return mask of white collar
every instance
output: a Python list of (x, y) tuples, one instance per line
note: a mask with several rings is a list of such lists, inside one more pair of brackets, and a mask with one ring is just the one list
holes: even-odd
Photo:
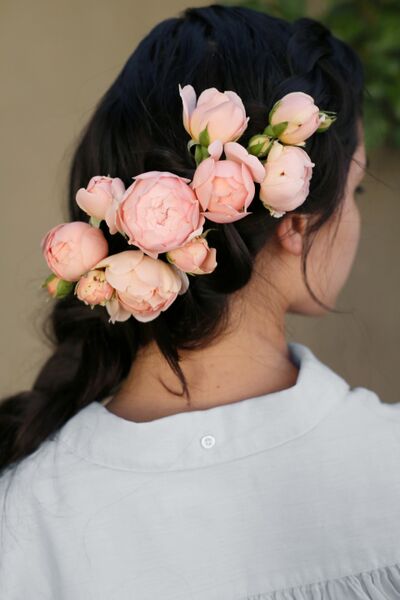
[(100, 402), (94, 401), (82, 409), (67, 422), (56, 435), (61, 442), (65, 444), (77, 455), (89, 461), (113, 468), (141, 471), (163, 471), (201, 468), (233, 460), (273, 448), (304, 434), (313, 428), (345, 397), (350, 387), (346, 381), (318, 359), (306, 345), (289, 341), (288, 346), (292, 360), (299, 369), (298, 378), (294, 386), (283, 390), (207, 409), (178, 413), (147, 422), (136, 422), (127, 420), (112, 413)]

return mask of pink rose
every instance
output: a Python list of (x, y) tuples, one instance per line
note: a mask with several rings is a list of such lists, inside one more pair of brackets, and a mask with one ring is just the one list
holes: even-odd
[(108, 252), (108, 245), (101, 230), (93, 227), (86, 223), (77, 221), (77, 222), (62, 223), (52, 228), (42, 239), (40, 243), (44, 257), (50, 269), (61, 279), (68, 281), (76, 281), (84, 273), (90, 270), (94, 264), (106, 256)]
[(183, 89), (179, 84), (179, 91), (183, 105), (183, 121), (186, 131), (190, 134), (192, 139), (198, 142), (201, 132), (207, 127), (209, 142), (210, 143), (218, 139), (222, 142), (233, 141), (237, 140), (243, 133), (247, 127), (249, 118), (246, 115), (245, 108), (241, 99), (237, 93), (233, 91), (220, 92), (214, 87), (206, 89), (201, 93), (196, 103), (196, 94), (193, 86), (189, 85), (184, 86)]
[(169, 172), (149, 171), (134, 177), (135, 181), (126, 191), (121, 200), (118, 211), (118, 219), (123, 232), (129, 237), (128, 243), (136, 246), (151, 257), (157, 259), (159, 253), (163, 253), (182, 245), (201, 233), (205, 219), (200, 213), (200, 205), (191, 187), (187, 184), (190, 180)]
[[(223, 145), (217, 140), (207, 148), (211, 156), (201, 162), (196, 169), (190, 185), (194, 190), (203, 210), (208, 212), (202, 212), (210, 221), (221, 223), (234, 222), (250, 214), (247, 209), (254, 196), (255, 190), (254, 181), (261, 182), (265, 176), (265, 171), (262, 163), (257, 157), (250, 155), (241, 144), (234, 142), (228, 142)], [(223, 148), (226, 158), (225, 160), (219, 160)]]
[(272, 216), (278, 217), (283, 215), (287, 211), (293, 210), (303, 203), (307, 197), (309, 192), (309, 184), (312, 174), (312, 169), (315, 165), (310, 159), (308, 155), (303, 149), (296, 146), (284, 146), (277, 141), (275, 141), (264, 164), (265, 172), (265, 177), (260, 186), (260, 198), (265, 207), (269, 209)]
[(312, 135), (319, 127), (324, 117), (319, 115), (319, 108), (314, 103), (314, 99), (309, 95), (303, 92), (292, 92), (287, 94), (273, 106), (269, 116), (271, 125), (276, 125), (283, 122), (288, 122), (287, 126), (279, 136), (279, 140), (286, 144), (297, 144), (304, 145), (304, 141)]
[(119, 178), (112, 178), (108, 176), (95, 176), (90, 179), (87, 188), (80, 188), (76, 195), (76, 202), (81, 209), (90, 216), (100, 222), (105, 219), (111, 234), (116, 234), (119, 230), (116, 218), (119, 201), (125, 190), (124, 182)]
[(110, 315), (112, 322), (126, 320), (132, 315), (141, 322), (151, 321), (170, 306), (177, 296), (187, 291), (189, 284), (187, 275), (175, 267), (159, 259), (154, 259), (147, 256), (141, 251), (128, 250), (108, 257), (96, 264), (95, 268), (105, 268), (105, 277), (109, 284), (115, 289), (116, 293), (106, 305), (107, 310)]
[(167, 259), (180, 269), (190, 274), (199, 275), (211, 273), (217, 267), (216, 256), (216, 248), (209, 248), (207, 240), (203, 237), (200, 236), (193, 239), (185, 245), (179, 248), (173, 250), (167, 253)]
[(95, 269), (88, 272), (81, 277), (75, 287), (75, 293), (79, 299), (85, 303), (85, 304), (93, 306), (99, 304), (104, 306), (106, 302), (110, 300), (114, 290), (110, 284), (106, 280), (104, 271), (97, 269)]

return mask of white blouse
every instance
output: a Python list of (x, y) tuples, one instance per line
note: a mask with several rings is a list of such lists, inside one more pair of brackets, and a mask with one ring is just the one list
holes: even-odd
[(94, 402), (81, 410), (39, 449), (0, 477), (0, 600), (400, 600), (400, 404), (384, 404), (373, 391), (360, 387), (350, 389), (348, 383), (321, 361), (303, 344), (290, 342), (291, 358), (300, 369), (297, 383), (291, 388), (225, 405), (167, 416), (148, 422), (131, 422), (110, 412), (102, 402)]

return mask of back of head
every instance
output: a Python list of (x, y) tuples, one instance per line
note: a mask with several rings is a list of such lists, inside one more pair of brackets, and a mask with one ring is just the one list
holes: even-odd
[[(315, 20), (303, 18), (291, 23), (248, 8), (212, 4), (204, 7), (186, 9), (179, 17), (166, 19), (155, 26), (139, 44), (97, 106), (80, 139), (72, 161), (69, 184), (69, 211), (71, 220), (88, 221), (88, 216), (76, 205), (75, 196), (78, 189), (86, 186), (93, 174), (102, 173), (121, 178), (127, 186), (137, 174), (152, 170), (167, 171), (192, 179), (195, 167), (187, 150), (188, 135), (182, 124), (182, 105), (177, 86), (191, 84), (198, 94), (208, 87), (238, 92), (245, 106), (250, 124), (240, 141), (244, 143), (264, 128), (269, 111), (277, 100), (289, 92), (302, 91), (312, 96), (317, 105), (338, 113), (335, 127), (326, 134), (311, 137), (307, 150), (315, 165), (308, 198), (296, 211), (314, 216), (307, 234), (309, 242), (303, 257), (304, 263), (315, 232), (340, 209), (351, 158), (358, 143), (357, 119), (362, 116), (363, 73), (360, 61), (351, 48), (333, 36), (327, 28)], [(255, 198), (251, 206), (252, 214), (241, 220), (225, 224), (213, 223), (208, 239), (217, 252), (218, 265), (214, 272), (201, 277), (194, 277), (188, 290), (154, 321), (143, 323), (132, 318), (112, 325), (104, 308), (97, 306), (91, 311), (72, 293), (54, 303), (45, 323), (45, 329), (54, 346), (54, 353), (43, 366), (31, 389), (2, 400), (0, 407), (0, 468), (5, 468), (33, 452), (85, 405), (114, 393), (127, 375), (140, 348), (154, 340), (187, 391), (179, 362), (179, 349), (203, 348), (222, 332), (227, 321), (229, 296), (250, 281), (256, 256), (272, 239), (277, 223)], [(123, 236), (111, 236), (103, 223), (101, 227), (113, 254), (128, 249)]]

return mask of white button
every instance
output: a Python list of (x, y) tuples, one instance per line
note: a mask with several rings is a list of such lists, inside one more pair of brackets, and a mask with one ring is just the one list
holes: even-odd
[(206, 435), (202, 437), (200, 441), (202, 446), (205, 448), (209, 448), (213, 447), (215, 443), (215, 439), (214, 436), (210, 435)]

